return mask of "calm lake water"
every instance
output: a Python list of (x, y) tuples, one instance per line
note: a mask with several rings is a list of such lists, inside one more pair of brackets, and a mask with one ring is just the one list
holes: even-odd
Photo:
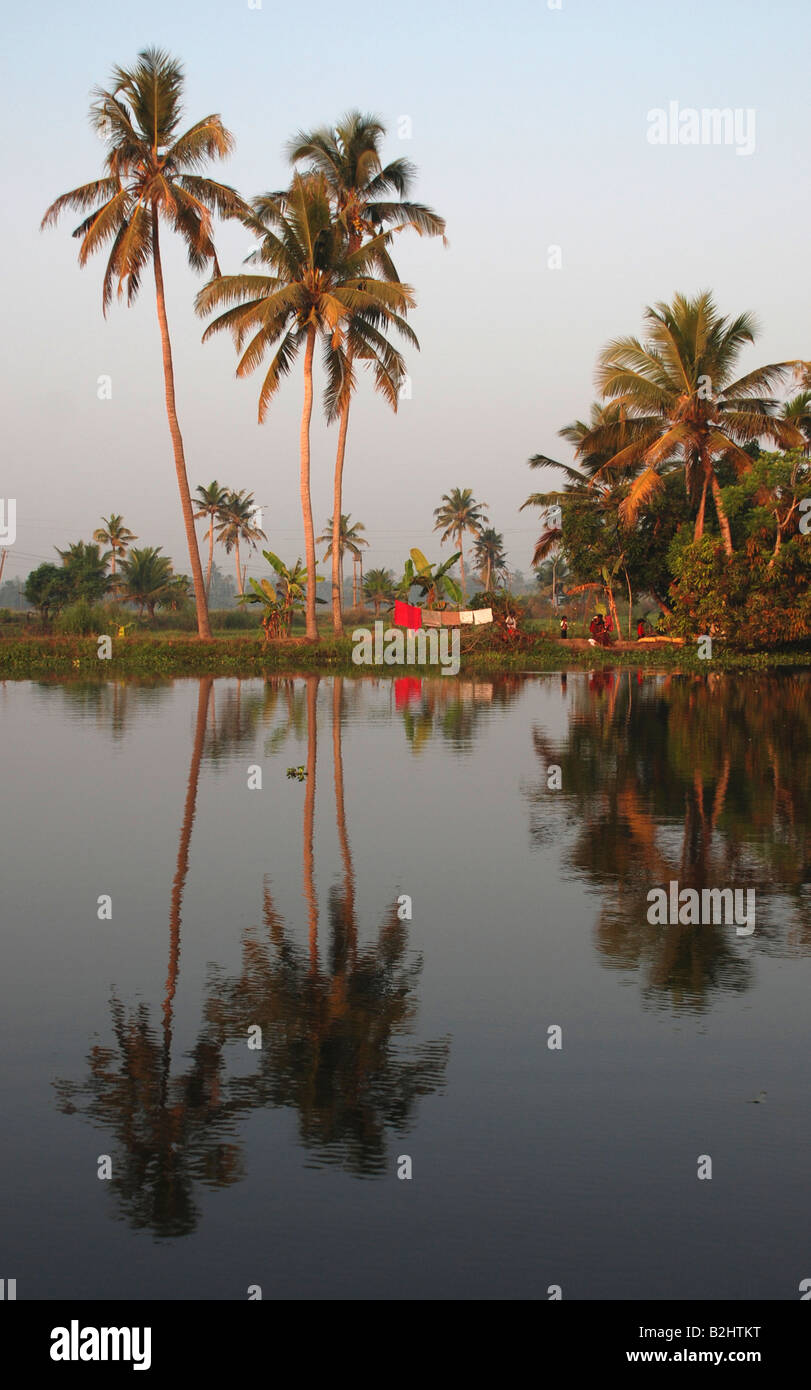
[[(811, 681), (804, 675), (678, 677), (625, 672), (518, 677), (490, 682), (291, 679), (57, 686), (7, 683), (0, 688), (3, 739), (2, 856), (2, 1266), (0, 1276), (17, 1279), (18, 1298), (245, 1299), (256, 1284), (265, 1298), (538, 1298), (558, 1284), (565, 1299), (794, 1299), (811, 1270), (809, 1235), (811, 915)], [(731, 924), (649, 925), (648, 891), (673, 881), (690, 888), (754, 888), (757, 926), (748, 936)]]

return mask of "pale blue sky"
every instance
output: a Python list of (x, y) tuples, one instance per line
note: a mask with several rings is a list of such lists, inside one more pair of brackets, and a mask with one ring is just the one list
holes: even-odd
[[(610, 336), (639, 331), (644, 304), (710, 286), (724, 312), (754, 311), (763, 333), (744, 363), (810, 356), (808, 283), (809, 5), (803, 0), (682, 0), (678, 5), (630, 0), (563, 0), (560, 11), (539, 0), (335, 4), (317, 0), (300, 9), (236, 0), (145, 0), (138, 6), (49, 3), (6, 12), (3, 70), (4, 127), (15, 139), (4, 151), (6, 203), (0, 238), (7, 277), (3, 372), (6, 434), (0, 496), (17, 498), (17, 542), (9, 553), (5, 576), (24, 574), (57, 544), (89, 537), (101, 514), (119, 510), (144, 544), (162, 544), (181, 570), (188, 567), (166, 419), (152, 281), (146, 278), (137, 307), (100, 314), (102, 260), (78, 270), (72, 218), (40, 235), (38, 221), (54, 196), (98, 175), (102, 148), (86, 121), (90, 89), (151, 43), (165, 47), (184, 61), (188, 123), (216, 110), (237, 138), (235, 157), (211, 172), (249, 197), (284, 180), (283, 142), (298, 129), (331, 121), (351, 106), (375, 112), (388, 124), (387, 156), (406, 155), (420, 168), (416, 195), (447, 217), (449, 244), (402, 237), (397, 267), (419, 294), (412, 320), (423, 350), (411, 356), (413, 391), (395, 418), (364, 382), (352, 411), (344, 508), (365, 522), (371, 546), (367, 563), (400, 568), (411, 544), (438, 554), (431, 513), (449, 487), (471, 486), (507, 539), (511, 563), (528, 572), (535, 515), (516, 510), (529, 492), (551, 481), (525, 467), (532, 452), (569, 454), (556, 438), (558, 427), (589, 410), (597, 352)], [(288, 379), (263, 428), (255, 424), (259, 378), (235, 382), (233, 348), (225, 337), (203, 347), (191, 304), (199, 283), (179, 253), (166, 255), (179, 410), (192, 486), (212, 479), (255, 491), (272, 547), (291, 559), (303, 550), (298, 488), (299, 369)], [(673, 100), (683, 107), (754, 108), (757, 149), (747, 157), (726, 146), (652, 146), (646, 113)], [(317, 421), (313, 433), (313, 505), (319, 532), (330, 511), (335, 434)], [(240, 227), (227, 227), (218, 236), (224, 270), (236, 270), (251, 244)], [(97, 377), (112, 376), (112, 400), (97, 400)], [(562, 269), (547, 269), (548, 246), (561, 246)], [(397, 139), (397, 121), (408, 115), (413, 138)]]

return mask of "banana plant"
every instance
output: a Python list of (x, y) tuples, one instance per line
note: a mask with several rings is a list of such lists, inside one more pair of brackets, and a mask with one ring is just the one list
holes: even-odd
[[(288, 566), (273, 552), (266, 550), (262, 554), (279, 577), (275, 587), (269, 579), (256, 580), (250, 577), (251, 592), (241, 596), (239, 603), (261, 603), (266, 610), (262, 621), (267, 637), (284, 634), (290, 637), (294, 610), (306, 607), (307, 571), (299, 556), (293, 566)], [(323, 582), (323, 577), (315, 575), (316, 582)], [(316, 597), (316, 603), (325, 603), (324, 599)]]
[(407, 601), (412, 587), (418, 587), (421, 591), (421, 596), (427, 609), (432, 610), (446, 607), (448, 598), (458, 606), (462, 601), (462, 593), (460, 587), (448, 572), (460, 557), (461, 552), (457, 552), (442, 565), (435, 569), (418, 548), (411, 548), (410, 557), (405, 564), (403, 575), (397, 586), (396, 594), (399, 599)]
[(267, 578), (258, 581), (251, 577), (249, 581), (252, 592), (245, 592), (238, 599), (238, 604), (261, 604), (264, 610), (261, 619), (266, 641), (280, 637), (285, 629), (285, 616), (272, 584)]

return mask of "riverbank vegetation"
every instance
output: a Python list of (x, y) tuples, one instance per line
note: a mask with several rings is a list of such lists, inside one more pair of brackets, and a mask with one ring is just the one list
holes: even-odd
[[(353, 664), (351, 638), (326, 638), (316, 646), (302, 638), (269, 643), (258, 640), (253, 633), (218, 637), (203, 645), (191, 634), (158, 633), (143, 637), (112, 638), (110, 659), (100, 658), (98, 638), (62, 636), (0, 641), (0, 679), (108, 679), (129, 676), (260, 676), (269, 672), (315, 672), (387, 678), (405, 674), (429, 678), (440, 675), (438, 666), (374, 666)], [(496, 642), (483, 642), (473, 648), (462, 645), (459, 674), (554, 671), (572, 668), (601, 669), (614, 666), (640, 670), (673, 670), (688, 671), (765, 669), (771, 667), (811, 667), (811, 652), (800, 647), (765, 653), (745, 653), (719, 649), (710, 662), (700, 658), (695, 647), (674, 648), (633, 644), (607, 649), (590, 647), (585, 641), (562, 643), (545, 636), (529, 635), (519, 651)]]

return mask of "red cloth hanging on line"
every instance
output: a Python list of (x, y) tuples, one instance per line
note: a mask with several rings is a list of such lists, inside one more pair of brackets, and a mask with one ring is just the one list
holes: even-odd
[(418, 629), (422, 627), (422, 609), (399, 600), (395, 600), (394, 609), (394, 624), (400, 626), (411, 629)]

